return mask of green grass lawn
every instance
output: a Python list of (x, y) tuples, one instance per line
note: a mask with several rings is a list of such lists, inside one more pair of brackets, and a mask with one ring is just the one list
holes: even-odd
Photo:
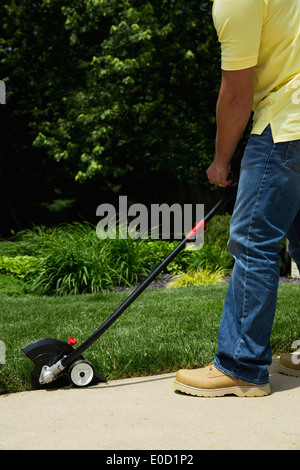
[[(173, 371), (183, 367), (191, 368), (204, 366), (213, 359), (217, 344), (217, 336), (227, 285), (207, 285), (209, 286), (183, 287), (172, 290), (165, 289), (149, 290), (145, 291), (84, 355), (87, 360), (91, 361), (96, 370), (110, 379), (140, 375), (148, 375)], [(59, 297), (34, 296), (18, 293), (12, 286), (10, 295), (1, 294), (0, 282), (0, 340), (4, 342), (6, 347), (6, 363), (0, 366), (0, 393), (5, 393), (31, 389), (35, 371), (33, 364), (20, 350), (29, 343), (35, 340), (49, 337), (67, 341), (72, 334), (79, 344), (92, 334), (125, 299), (129, 294), (122, 292)], [(278, 306), (272, 334), (272, 346), (274, 355), (284, 351), (288, 351), (293, 341), (300, 339), (299, 284), (281, 284), (279, 288)]]

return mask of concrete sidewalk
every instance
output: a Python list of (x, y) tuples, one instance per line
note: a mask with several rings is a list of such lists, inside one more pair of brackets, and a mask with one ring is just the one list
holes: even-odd
[(274, 359), (270, 371), (271, 396), (259, 398), (239, 398), (231, 396), (219, 398), (203, 398), (187, 396), (174, 391), (173, 384), (175, 374), (120, 380), (83, 389), (70, 388), (48, 391), (43, 390), (19, 393), (0, 397), (0, 450), (68, 450), (72, 449), (81, 450), (242, 450), (300, 450), (300, 379), (279, 374), (276, 368), (278, 359)]

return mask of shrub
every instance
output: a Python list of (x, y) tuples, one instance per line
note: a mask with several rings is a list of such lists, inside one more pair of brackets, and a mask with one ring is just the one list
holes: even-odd
[(233, 263), (233, 258), (229, 254), (226, 248), (222, 247), (218, 242), (212, 243), (213, 242), (204, 243), (202, 248), (199, 252), (197, 256), (193, 259), (189, 267), (194, 270), (207, 268), (208, 267), (211, 269), (216, 269), (220, 268), (225, 271), (229, 271), (232, 267)]
[(68, 294), (74, 294), (98, 292), (106, 288), (112, 284), (115, 273), (111, 267), (105, 254), (105, 246), (97, 237), (94, 230), (87, 224), (77, 224), (56, 227), (50, 230), (38, 227), (35, 230), (25, 233), (22, 240), (23, 247), (29, 251), (32, 250), (39, 255), (38, 260), (39, 273), (33, 280), (31, 286), (32, 291), (37, 293), (63, 295)]
[(8, 274), (13, 275), (18, 278), (22, 280), (26, 280), (38, 272), (38, 263), (39, 261), (37, 257), (31, 256), (26, 255), (24, 256), (16, 256), (12, 257), (4, 256), (0, 256), (0, 274)]
[(228, 252), (227, 248), (227, 244), (229, 237), (229, 231), (231, 216), (228, 214), (224, 215), (216, 215), (208, 224), (204, 237), (204, 243), (202, 249), (195, 253), (196, 255), (191, 261), (189, 268), (193, 270), (208, 268), (215, 269), (220, 268), (226, 272), (232, 268), (234, 260)]
[[(34, 294), (54, 294), (58, 295), (88, 293), (95, 293), (114, 286), (131, 285), (139, 281), (150, 273), (177, 246), (178, 241), (171, 241), (144, 239), (134, 240), (130, 238), (122, 239), (98, 239), (94, 225), (80, 222), (49, 228), (41, 226), (18, 233), (14, 242), (6, 242), (0, 245), (0, 252), (10, 256), (0, 256), (0, 273), (12, 274), (20, 279), (25, 280)], [(211, 270), (228, 270), (232, 265), (232, 259), (227, 252), (227, 245), (230, 216), (216, 216), (210, 223), (205, 234), (205, 241), (203, 247), (198, 250), (184, 249), (166, 268), (166, 272), (174, 275), (184, 272), (196, 271), (207, 268)]]
[(152, 254), (145, 239), (140, 239), (134, 240), (130, 238), (124, 239), (115, 238), (117, 239), (110, 239), (104, 240), (105, 254), (106, 258), (109, 262), (110, 267), (114, 270), (115, 274), (113, 281), (114, 284), (119, 285), (131, 285), (137, 282), (142, 278), (146, 277), (150, 273), (152, 266)]
[(231, 217), (228, 213), (223, 215), (215, 215), (212, 220), (208, 223), (207, 228), (205, 232), (205, 243), (218, 242), (222, 247), (226, 247), (229, 237), (229, 232)]
[(27, 230), (19, 234), (19, 240), (16, 244), (18, 252), (23, 254), (10, 259), (35, 259), (34, 267), (28, 265), (25, 271), (30, 282), (30, 288), (33, 293), (63, 295), (68, 294), (95, 293), (114, 285), (130, 285), (151, 271), (151, 255), (148, 251), (144, 240), (120, 239), (112, 240), (108, 239), (102, 240), (98, 238), (94, 227), (87, 223), (73, 223), (52, 228), (36, 227), (32, 230)]
[[(156, 241), (149, 240), (147, 243), (147, 248), (150, 254), (151, 258), (151, 265), (153, 269), (161, 263), (171, 252), (178, 244), (180, 242), (175, 240), (176, 241), (154, 240)], [(195, 257), (195, 251), (183, 249), (177, 256), (166, 268), (166, 272), (174, 275), (179, 273), (188, 269)]]
[(15, 297), (26, 294), (24, 293), (27, 293), (25, 284), (19, 279), (16, 277), (12, 275), (6, 274), (0, 274), (0, 295), (3, 296), (11, 296)]
[(224, 276), (226, 272), (222, 269), (213, 270), (208, 268), (204, 268), (206, 269), (202, 269), (195, 271), (189, 271), (186, 273), (182, 273), (177, 275), (168, 283), (167, 288), (174, 288), (190, 286), (195, 286), (213, 284), (217, 284), (223, 281)]

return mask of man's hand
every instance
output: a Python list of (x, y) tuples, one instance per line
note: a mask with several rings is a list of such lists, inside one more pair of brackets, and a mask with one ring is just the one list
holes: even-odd
[(231, 169), (231, 167), (230, 163), (228, 164), (224, 164), (220, 163), (215, 160), (213, 162), (207, 170), (206, 172), (208, 179), (211, 184), (214, 184), (221, 187), (225, 187), (230, 184), (233, 180), (227, 179)]

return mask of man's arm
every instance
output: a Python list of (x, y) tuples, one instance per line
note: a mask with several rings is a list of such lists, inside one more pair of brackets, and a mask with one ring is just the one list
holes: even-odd
[(214, 161), (207, 170), (207, 176), (210, 183), (222, 186), (226, 186), (230, 183), (227, 179), (231, 167), (230, 163), (237, 146), (249, 120), (253, 103), (254, 85), (253, 87), (255, 67), (251, 67), (243, 70), (231, 71), (222, 71), (222, 81), (217, 106), (217, 125), (216, 148)]

